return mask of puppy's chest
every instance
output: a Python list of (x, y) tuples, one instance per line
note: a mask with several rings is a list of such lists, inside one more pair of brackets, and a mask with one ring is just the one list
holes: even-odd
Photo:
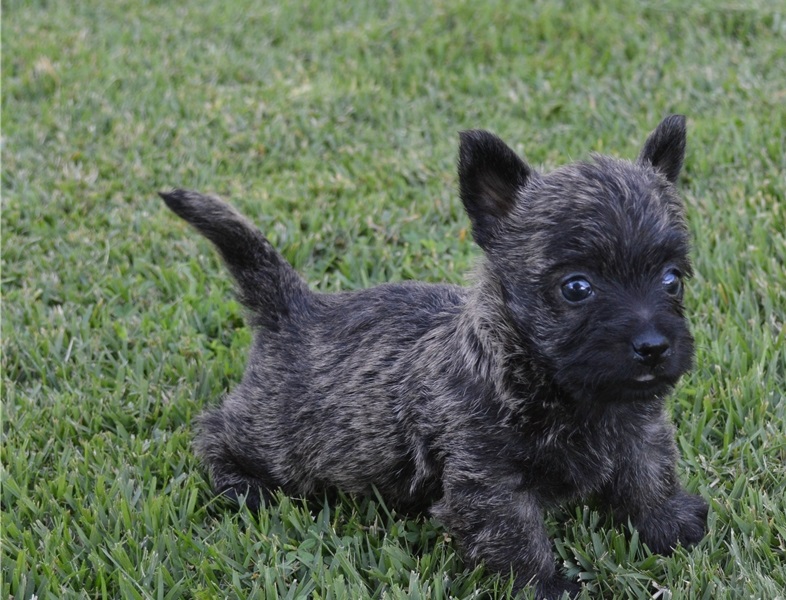
[(617, 446), (612, 437), (605, 433), (588, 428), (572, 428), (562, 425), (555, 425), (546, 428), (530, 430), (525, 437), (520, 438), (521, 451), (518, 457), (518, 466), (521, 470), (523, 483), (526, 488), (536, 490), (545, 500), (554, 501), (576, 497), (583, 497), (598, 491), (612, 477), (617, 459)]

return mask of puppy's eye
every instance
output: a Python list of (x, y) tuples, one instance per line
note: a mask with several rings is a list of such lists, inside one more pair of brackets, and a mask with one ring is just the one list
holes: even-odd
[(664, 273), (662, 280), (662, 284), (667, 293), (672, 296), (680, 296), (683, 290), (682, 275), (680, 271), (675, 268), (671, 268)]
[(563, 297), (570, 302), (574, 303), (583, 301), (590, 297), (593, 293), (592, 285), (590, 283), (584, 276), (573, 276), (562, 283), (561, 289)]

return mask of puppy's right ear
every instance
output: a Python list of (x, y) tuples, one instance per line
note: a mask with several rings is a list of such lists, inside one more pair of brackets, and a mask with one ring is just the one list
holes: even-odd
[(460, 145), (458, 167), (460, 194), (465, 209), (472, 223), (473, 238), (482, 249), (487, 249), (494, 238), (499, 224), (510, 212), (515, 205), (518, 191), (525, 186), (532, 174), (531, 168), (510, 148), (498, 137), (486, 131), (478, 130), (460, 132)]

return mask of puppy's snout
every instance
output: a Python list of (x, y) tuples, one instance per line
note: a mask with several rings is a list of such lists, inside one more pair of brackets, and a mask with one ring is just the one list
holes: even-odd
[(653, 367), (661, 363), (667, 356), (670, 346), (669, 340), (662, 334), (654, 330), (648, 330), (643, 333), (638, 335), (633, 339), (632, 344), (634, 352), (634, 359), (638, 362), (649, 367)]

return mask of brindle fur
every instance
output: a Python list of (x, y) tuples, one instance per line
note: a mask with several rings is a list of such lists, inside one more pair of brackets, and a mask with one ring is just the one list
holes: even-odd
[[(385, 284), (358, 292), (315, 294), (252, 224), (217, 198), (182, 190), (161, 194), (167, 205), (215, 244), (237, 281), (241, 299), (249, 311), (256, 332), (244, 379), (222, 402), (199, 417), (196, 449), (209, 471), (216, 491), (256, 509), (278, 488), (288, 494), (309, 496), (334, 489), (366, 495), (374, 485), (390, 504), (404, 510), (429, 510), (459, 540), (466, 558), (504, 574), (515, 572), (517, 590), (532, 583), (539, 598), (555, 598), (581, 588), (558, 573), (543, 521), (543, 508), (564, 501), (598, 497), (621, 523), (630, 520), (653, 551), (668, 554), (678, 544), (692, 544), (704, 537), (707, 502), (683, 490), (677, 478), (674, 433), (664, 406), (667, 393), (692, 364), (693, 343), (684, 318), (681, 296), (665, 289), (664, 274), (671, 268), (689, 276), (688, 237), (683, 204), (674, 187), (685, 153), (685, 118), (671, 115), (650, 135), (635, 163), (601, 156), (544, 174), (536, 172), (498, 138), (484, 131), (462, 132), (458, 167), (461, 197), (483, 255), (471, 287), (417, 283)], [(569, 302), (561, 292), (565, 279), (578, 273), (592, 285), (593, 294), (582, 302)], [(640, 345), (654, 338), (662, 343), (656, 360), (641, 360)]]

